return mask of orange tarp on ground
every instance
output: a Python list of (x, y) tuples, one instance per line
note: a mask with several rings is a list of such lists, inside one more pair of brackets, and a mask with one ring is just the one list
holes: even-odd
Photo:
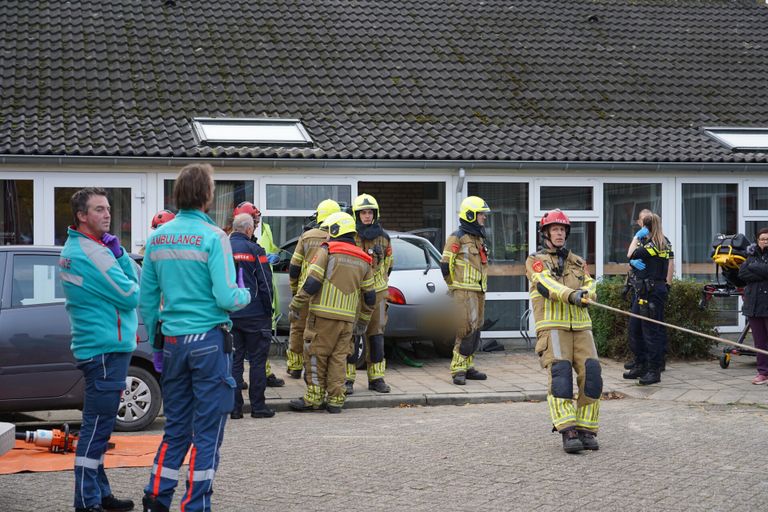
[[(0, 457), (0, 475), (24, 472), (39, 472), (73, 470), (75, 454), (71, 453), (64, 454), (52, 453), (45, 448), (38, 447), (17, 439), (13, 450)], [(104, 464), (105, 468), (128, 467), (147, 467), (152, 466), (155, 454), (162, 439), (162, 435), (137, 435), (135, 436), (112, 436), (110, 442), (115, 444), (115, 448), (110, 449), (106, 452)]]

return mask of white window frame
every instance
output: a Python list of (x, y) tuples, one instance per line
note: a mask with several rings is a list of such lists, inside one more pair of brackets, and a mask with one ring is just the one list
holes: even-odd
[(7, 180), (22, 180), (33, 181), (33, 208), (35, 211), (33, 222), (33, 245), (40, 245), (44, 243), (46, 219), (44, 219), (46, 210), (34, 208), (38, 205), (44, 205), (43, 185), (43, 181), (45, 173), (35, 172), (0, 171), (0, 179)]

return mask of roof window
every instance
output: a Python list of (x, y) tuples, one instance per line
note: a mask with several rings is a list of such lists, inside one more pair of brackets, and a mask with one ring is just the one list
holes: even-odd
[(237, 145), (274, 145), (311, 146), (313, 142), (300, 120), (294, 119), (264, 118), (193, 118), (192, 123), (197, 140), (208, 145), (232, 144)]
[(768, 128), (723, 127), (703, 127), (704, 133), (732, 151), (768, 151)]

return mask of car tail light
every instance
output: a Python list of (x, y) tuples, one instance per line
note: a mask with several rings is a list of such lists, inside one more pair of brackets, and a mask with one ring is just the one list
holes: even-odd
[(390, 303), (397, 304), (405, 305), (406, 301), (404, 296), (402, 292), (396, 287), (390, 286), (388, 289), (388, 295), (387, 299)]

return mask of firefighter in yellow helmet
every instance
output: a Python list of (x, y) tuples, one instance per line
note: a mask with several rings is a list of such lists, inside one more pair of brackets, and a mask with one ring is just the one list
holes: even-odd
[(484, 200), (476, 196), (469, 196), (462, 201), (459, 212), (460, 228), (448, 237), (442, 256), (440, 267), (453, 299), (456, 310), (455, 318), (458, 323), (452, 360), (450, 368), (454, 384), (465, 385), (467, 380), (485, 380), (487, 375), (474, 368), (474, 354), (479, 347), (481, 330), (484, 320), (484, 307), (487, 284), (488, 252), (485, 242), (486, 235), (484, 227), (490, 208)]
[(329, 231), (330, 241), (323, 243), (309, 262), (306, 278), (290, 305), (290, 316), (292, 321), (307, 304), (309, 310), (303, 337), (304, 343), (304, 378), (307, 388), (304, 396), (290, 402), (288, 406), (297, 411), (319, 410), (324, 404), (328, 413), (340, 413), (345, 400), (344, 378), (346, 361), (351, 351), (350, 339), (365, 332), (376, 298), (371, 257), (356, 246), (354, 241), (355, 225), (354, 219), (347, 213), (340, 212), (330, 215), (323, 224)]
[[(391, 244), (389, 236), (383, 229), (379, 221), (379, 206), (375, 198), (368, 194), (361, 194), (353, 200), (352, 207), (356, 223), (355, 244), (372, 258), (376, 296), (376, 303), (365, 336), (365, 353), (368, 381), (368, 389), (381, 393), (390, 393), (390, 386), (384, 381), (386, 365), (384, 346), (384, 330), (387, 319), (387, 309), (388, 279), (392, 269), (393, 261)], [(357, 360), (354, 351), (347, 365), (345, 386), (347, 395), (353, 394)]]
[[(549, 382), (547, 399), (554, 428), (562, 434), (563, 447), (566, 452), (573, 453), (583, 450), (597, 450), (599, 446), (595, 436), (598, 428), (600, 398), (602, 391), (601, 369), (591, 330), (591, 321), (584, 299), (595, 299), (595, 282), (588, 272), (585, 260), (566, 249), (565, 244), (570, 232), (570, 219), (558, 209), (546, 213), (541, 220), (539, 229), (542, 244), (538, 252), (529, 256), (526, 261), (526, 271), (530, 284), (529, 292), (533, 307), (537, 340), (535, 351), (539, 357), (541, 366), (549, 370)], [(578, 398), (575, 407), (573, 401), (573, 370), (577, 374)]]
[[(325, 199), (318, 204), (313, 220), (299, 238), (289, 266), (289, 284), (292, 296), (296, 295), (306, 279), (309, 263), (322, 244), (328, 240), (328, 231), (320, 228), (320, 224), (327, 219), (330, 215), (341, 211), (340, 205), (332, 199)], [(303, 354), (303, 336), (308, 310), (306, 306), (298, 310), (298, 316), (290, 322), (289, 347), (286, 353), (287, 361), (287, 372), (292, 378), (299, 379), (304, 365)]]

